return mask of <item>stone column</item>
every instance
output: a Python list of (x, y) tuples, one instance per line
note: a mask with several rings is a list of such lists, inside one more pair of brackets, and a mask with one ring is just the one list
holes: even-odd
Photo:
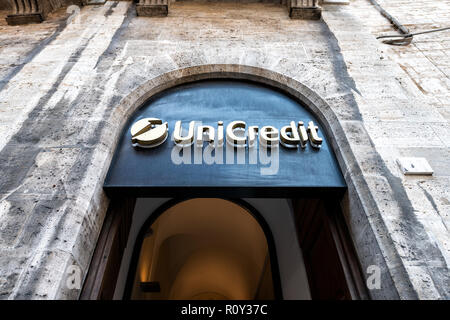
[(6, 16), (6, 20), (9, 25), (17, 25), (31, 23), (39, 23), (43, 21), (45, 17), (46, 13), (44, 10), (47, 6), (42, 2), (47, 2), (44, 0), (10, 0), (10, 4), (12, 9), (12, 13)]
[(138, 16), (167, 16), (168, 14), (169, 0), (139, 0), (139, 2), (136, 6), (136, 11)]
[(288, 4), (289, 16), (293, 19), (301, 19), (316, 20), (320, 19), (322, 9), (318, 4), (319, 0), (288, 0)]
[(72, 4), (78, 5), (80, 7), (84, 4), (86, 0), (9, 0), (10, 5), (11, 9), (11, 14), (7, 15), (6, 20), (9, 25), (18, 25), (32, 23), (39, 23), (46, 19), (47, 15), (53, 11), (64, 6), (68, 6)]

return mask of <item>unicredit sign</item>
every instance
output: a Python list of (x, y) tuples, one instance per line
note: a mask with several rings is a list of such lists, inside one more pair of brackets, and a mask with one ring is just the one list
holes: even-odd
[[(224, 145), (224, 130), (226, 134), (226, 143), (235, 147), (255, 147), (258, 139), (260, 146), (271, 148), (276, 147), (280, 144), (287, 148), (306, 148), (309, 142), (310, 146), (316, 149), (320, 148), (322, 144), (322, 139), (318, 133), (318, 127), (310, 120), (306, 126), (302, 121), (291, 121), (289, 125), (284, 126), (280, 130), (270, 125), (261, 127), (255, 126), (247, 126), (246, 122), (237, 120), (228, 123), (225, 130), (223, 121), (218, 121), (216, 128), (208, 125), (199, 125), (200, 121), (191, 121), (187, 130), (183, 130), (182, 121), (176, 121), (173, 136), (173, 140), (176, 145), (182, 147), (188, 147), (194, 143), (198, 146), (202, 146), (206, 140), (211, 146), (220, 147)], [(131, 129), (132, 143), (134, 147), (151, 148), (161, 145), (167, 139), (169, 132), (168, 123), (156, 118), (145, 118), (139, 120), (132, 125)]]

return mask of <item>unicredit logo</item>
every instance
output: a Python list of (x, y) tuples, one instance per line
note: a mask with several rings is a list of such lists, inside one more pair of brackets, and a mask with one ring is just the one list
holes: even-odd
[(167, 138), (168, 134), (168, 122), (163, 123), (162, 120), (155, 118), (144, 118), (134, 123), (131, 128), (131, 133), (133, 146), (137, 146), (146, 148), (150, 148), (158, 146), (163, 143), (164, 143)]
[[(176, 145), (182, 147), (187, 147), (195, 143), (198, 146), (202, 146), (205, 141), (211, 146), (216, 147), (222, 147), (224, 144), (224, 131), (226, 132), (226, 143), (234, 147), (255, 147), (257, 140), (261, 146), (269, 148), (278, 147), (279, 144), (287, 148), (306, 148), (308, 141), (312, 148), (319, 149), (323, 141), (318, 132), (318, 128), (311, 120), (306, 127), (303, 121), (291, 121), (289, 125), (283, 127), (279, 130), (273, 126), (264, 126), (260, 128), (257, 126), (247, 126), (246, 122), (242, 121), (233, 121), (228, 124), (225, 131), (223, 121), (218, 121), (216, 128), (209, 125), (198, 125), (198, 121), (190, 121), (188, 128), (184, 133), (181, 121), (176, 121), (173, 136), (173, 140)], [(144, 118), (134, 123), (131, 128), (132, 144), (136, 147), (150, 148), (158, 146), (166, 141), (169, 133), (168, 123), (156, 118)]]

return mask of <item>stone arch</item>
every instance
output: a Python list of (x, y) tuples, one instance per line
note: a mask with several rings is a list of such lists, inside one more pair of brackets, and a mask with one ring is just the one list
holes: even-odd
[[(337, 105), (331, 106), (318, 94), (303, 83), (288, 76), (265, 68), (238, 64), (209, 64), (182, 68), (166, 72), (143, 83), (124, 98), (112, 112), (111, 118), (117, 121), (112, 139), (113, 143), (110, 147), (108, 158), (102, 171), (105, 176), (120, 136), (128, 120), (138, 108), (154, 95), (174, 86), (199, 80), (228, 78), (226, 79), (248, 80), (268, 85), (280, 89), (301, 101), (317, 118), (321, 122), (345, 179), (349, 189), (341, 203), (346, 221), (355, 245), (361, 265), (364, 271), (370, 265), (375, 264), (381, 268), (385, 285), (382, 290), (371, 292), (373, 298), (399, 298), (398, 289), (395, 285), (394, 276), (401, 277), (403, 282), (407, 281), (405, 271), (391, 270), (385, 261), (399, 262), (400, 258), (397, 253), (387, 249), (391, 240), (386, 237), (379, 237), (380, 233), (387, 233), (379, 211), (373, 201), (372, 191), (362, 176), (360, 167), (352, 151), (348, 136), (349, 127), (344, 130), (342, 120), (336, 111)], [(357, 130), (363, 130), (359, 135), (371, 141), (361, 123)], [(320, 77), (322, 73), (316, 70), (315, 75)], [(306, 64), (302, 64), (304, 68), (312, 68)], [(391, 256), (386, 257), (387, 250)], [(369, 147), (374, 148), (371, 142)]]
[[(121, 133), (130, 116), (148, 100), (154, 95), (167, 89), (182, 84), (201, 80), (214, 79), (225, 79), (248, 80), (272, 86), (289, 94), (304, 103), (309, 110), (313, 113), (324, 126), (327, 136), (332, 137), (345, 135), (336, 114), (328, 103), (306, 85), (283, 74), (260, 67), (231, 64), (212, 64), (208, 65), (192, 66), (170, 71), (146, 81), (135, 89), (122, 100), (112, 113), (111, 118), (115, 119), (119, 121), (117, 134)], [(331, 139), (332, 147), (338, 158), (339, 163), (343, 173), (346, 173), (345, 157), (339, 150), (339, 146), (335, 139)], [(117, 145), (112, 146), (113, 151)]]
[[(280, 89), (301, 101), (321, 122), (323, 129), (335, 154), (348, 187), (348, 191), (341, 202), (341, 207), (363, 271), (373, 264), (381, 269), (381, 289), (370, 291), (370, 297), (376, 299), (393, 299), (414, 297), (411, 281), (399, 253), (392, 249), (394, 240), (390, 236), (377, 202), (380, 192), (363, 174), (377, 169), (367, 170), (367, 166), (377, 166), (377, 159), (357, 159), (353, 149), (359, 147), (364, 143), (364, 150), (372, 150), (373, 154), (377, 154), (369, 136), (365, 129), (361, 118), (352, 118), (348, 120), (339, 108), (348, 110), (349, 103), (341, 100), (325, 99), (315, 92), (326, 92), (327, 88), (317, 84), (315, 76), (321, 77), (322, 73), (314, 68), (303, 63), (298, 63), (303, 68), (311, 68), (312, 74), (308, 76), (309, 80), (300, 81), (281, 73), (266, 68), (237, 64), (205, 64), (176, 69), (162, 73), (144, 82), (124, 97), (110, 112), (107, 121), (106, 130), (102, 130), (98, 140), (102, 142), (96, 149), (96, 154), (91, 161), (90, 175), (83, 178), (84, 189), (81, 193), (84, 197), (89, 196), (90, 205), (82, 214), (83, 221), (77, 234), (73, 239), (70, 254), (70, 259), (64, 262), (65, 270), (73, 263), (81, 266), (82, 274), (86, 277), (90, 261), (105, 215), (109, 200), (102, 188), (103, 183), (121, 134), (129, 118), (140, 107), (152, 96), (168, 88), (193, 81), (220, 78), (248, 80), (265, 84)], [(64, 287), (67, 276), (63, 275), (58, 282), (62, 285), (54, 292), (56, 298), (75, 298), (81, 291), (67, 291)], [(304, 82), (315, 84), (324, 90), (313, 90)], [(342, 95), (350, 94), (348, 88), (339, 90)], [(79, 255), (86, 256), (87, 260), (79, 261)], [(283, 67), (278, 64), (275, 70), (284, 71)], [(292, 73), (285, 69), (287, 75)], [(351, 104), (353, 109), (358, 106)]]

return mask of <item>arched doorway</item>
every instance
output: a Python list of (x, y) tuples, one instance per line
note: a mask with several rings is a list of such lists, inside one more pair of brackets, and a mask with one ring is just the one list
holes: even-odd
[[(291, 223), (297, 230), (298, 237), (291, 240), (300, 244), (306, 265), (312, 298), (339, 299), (359, 298), (365, 295), (358, 264), (339, 207), (339, 202), (346, 190), (346, 185), (332, 148), (332, 141), (324, 128), (324, 124), (312, 107), (278, 89), (256, 82), (216, 79), (179, 85), (154, 95), (129, 119), (121, 138), (103, 188), (112, 199), (109, 216), (111, 220), (105, 222), (104, 231), (97, 247), (92, 269), (85, 283), (85, 297), (109, 298), (113, 296), (122, 256), (125, 248), (136, 198), (230, 198), (234, 199), (253, 198), (257, 199), (280, 198), (290, 202), (295, 221)], [(159, 121), (161, 126), (165, 120), (166, 132), (173, 133), (183, 126), (190, 129), (181, 135), (189, 136), (191, 131), (205, 133), (198, 126), (191, 130), (190, 122), (196, 120), (219, 131), (229, 126), (239, 119), (246, 134), (240, 138), (249, 139), (244, 149), (223, 142), (222, 154), (212, 143), (200, 139), (200, 146), (196, 143), (179, 149), (172, 139), (160, 139), (153, 148), (134, 148), (131, 127), (139, 121), (152, 118)], [(150, 298), (159, 298), (155, 291), (160, 291), (160, 299), (190, 297), (195, 298), (235, 298), (229, 293), (208, 291), (184, 293), (178, 297), (171, 288), (178, 288), (179, 267), (164, 276), (160, 273), (157, 261), (155, 267), (144, 272), (145, 277), (136, 278), (135, 272), (137, 265), (129, 269), (133, 275), (131, 282), (137, 288), (142, 286)], [(256, 146), (250, 144), (250, 128), (266, 128), (270, 125), (272, 132), (285, 131), (288, 126), (292, 128), (291, 133), (296, 130), (296, 122), (299, 130), (308, 122), (308, 129), (320, 133), (321, 146), (314, 145), (313, 138), (303, 131), (304, 143), (295, 145), (291, 148), (270, 149), (267, 155), (258, 151), (259, 141)], [(159, 243), (158, 250), (162, 249), (163, 255), (160, 261), (164, 261), (165, 252), (183, 241), (173, 237), (167, 242)], [(188, 271), (196, 263), (182, 260)], [(275, 218), (279, 214), (277, 207), (267, 214)], [(247, 296), (252, 295), (252, 285), (246, 284)], [(232, 152), (237, 149), (243, 151), (241, 159)], [(130, 289), (128, 297), (133, 297), (134, 291)], [(290, 273), (295, 272), (295, 266), (291, 265)], [(128, 197), (130, 201), (128, 206), (124, 197)], [(231, 157), (227, 157), (227, 151), (231, 151)], [(275, 267), (271, 259), (271, 271)], [(210, 161), (212, 155), (214, 150), (214, 161)], [(103, 259), (108, 254), (111, 259)], [(161, 285), (164, 277), (164, 290)], [(138, 243), (146, 242), (141, 238)], [(115, 233), (109, 231), (115, 227)]]
[(144, 225), (136, 242), (134, 263), (130, 266), (129, 281), (126, 297), (133, 299), (187, 299), (191, 300), (204, 299), (236, 300), (259, 299), (273, 299), (279, 295), (279, 282), (276, 266), (272, 272), (273, 246), (268, 244), (265, 232), (256, 218), (256, 212), (230, 201), (216, 198), (196, 198), (177, 203), (154, 214)]

